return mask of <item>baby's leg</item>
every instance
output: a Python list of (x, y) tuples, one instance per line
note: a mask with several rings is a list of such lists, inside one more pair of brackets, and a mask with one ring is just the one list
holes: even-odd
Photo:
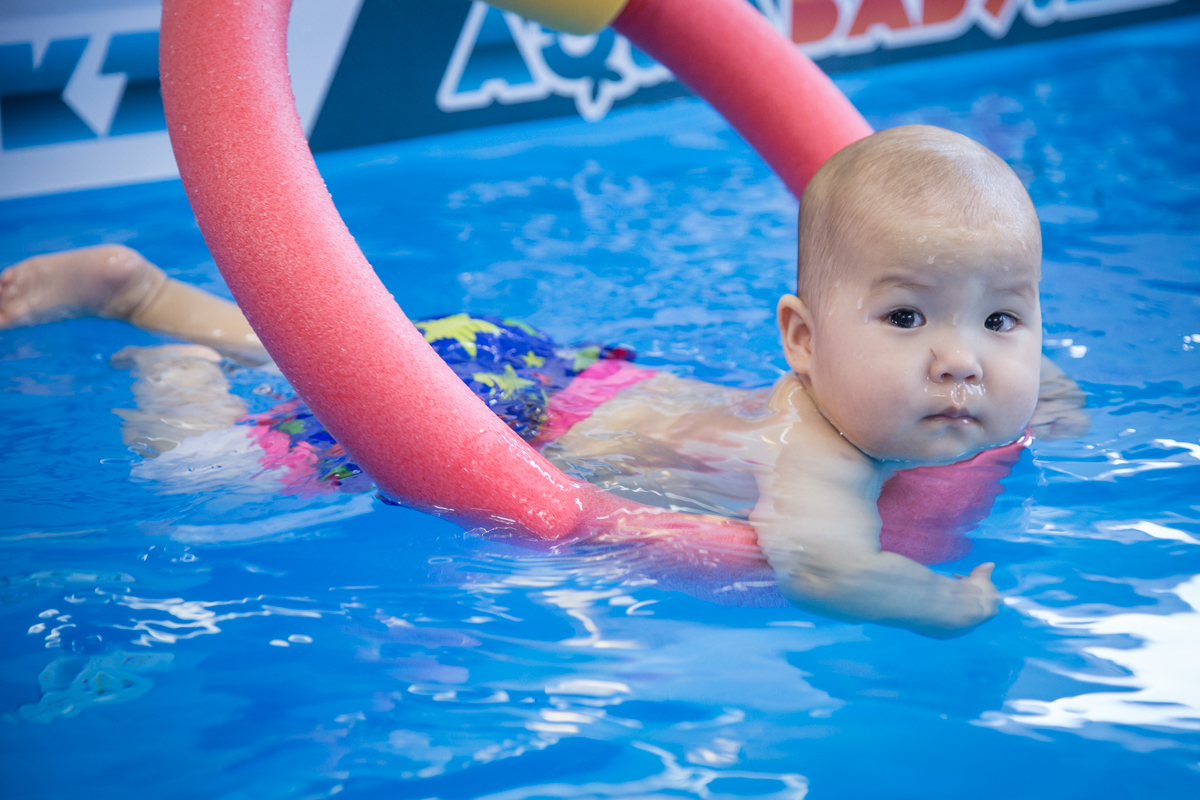
[(123, 419), (122, 440), (143, 455), (153, 457), (176, 447), (185, 439), (209, 431), (227, 428), (246, 413), (246, 408), (240, 399), (230, 394), (228, 382), (218, 365), (222, 356), (209, 347), (198, 345), (167, 345), (155, 347), (125, 347), (112, 357), (112, 366), (131, 369), (136, 380), (132, 388), (137, 408), (112, 410)]
[(187, 284), (172, 279), (132, 249), (119, 245), (103, 245), (39, 256), (25, 260), (0, 273), (0, 329), (89, 315), (125, 320), (141, 328), (213, 347), (229, 358), (248, 364), (265, 364), (269, 358), (238, 306)]
[(113, 317), (127, 316), (144, 299), (162, 287), (166, 280), (165, 275), (130, 248), (117, 245), (108, 245), (34, 256), (6, 269), (0, 275), (0, 328), (39, 324), (77, 316), (94, 315)]

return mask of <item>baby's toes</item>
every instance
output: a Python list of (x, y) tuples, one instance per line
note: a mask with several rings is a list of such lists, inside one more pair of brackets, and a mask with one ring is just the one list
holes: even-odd
[(10, 291), (16, 287), (18, 280), (20, 271), (17, 265), (10, 267), (0, 272), (0, 303), (4, 303), (4, 298)]
[(12, 274), (12, 269), (0, 275), (0, 329), (17, 326), (31, 312), (27, 297), (20, 284)]

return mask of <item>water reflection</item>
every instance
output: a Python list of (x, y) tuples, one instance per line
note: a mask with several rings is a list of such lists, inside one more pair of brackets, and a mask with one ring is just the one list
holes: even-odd
[[(154, 610), (165, 613), (168, 617), (153, 617), (132, 620), (132, 625), (117, 623), (112, 626), (117, 629), (142, 632), (130, 643), (147, 647), (156, 644), (170, 644), (208, 634), (216, 634), (222, 631), (220, 624), (237, 619), (277, 616), (319, 619), (327, 615), (341, 615), (346, 612), (342, 609), (312, 610), (275, 605), (262, 596), (237, 600), (218, 601), (188, 600), (180, 598), (154, 599), (123, 595), (114, 597), (114, 601), (134, 611)], [(237, 610), (249, 606), (250, 610)]]
[(1131, 640), (1140, 643), (1129, 647), (1086, 645), (1077, 650), (1093, 662), (1092, 670), (1071, 670), (1059, 665), (1042, 665), (1063, 677), (1086, 684), (1100, 684), (1113, 687), (1110, 691), (1094, 691), (1047, 700), (1012, 698), (1005, 704), (1008, 711), (985, 714), (980, 722), (1005, 730), (1018, 726), (1072, 730), (1091, 738), (1128, 740), (1131, 735), (1112, 726), (1136, 726), (1145, 738), (1154, 739), (1171, 731), (1200, 731), (1200, 685), (1194, 673), (1200, 661), (1200, 574), (1156, 593), (1173, 595), (1185, 603), (1188, 610), (1171, 613), (1089, 613), (1085, 607), (1054, 609), (1017, 597), (1009, 602), (1023, 613), (1052, 627), (1054, 631), (1074, 637), (1087, 636), (1122, 643)]
[[(590, 650), (588, 661), (577, 662), (571, 674), (545, 683), (545, 691), (554, 710), (591, 715), (590, 708), (607, 707), (607, 717), (622, 717), (619, 704), (627, 700), (688, 702), (711, 707), (716, 695), (723, 706), (801, 712), (824, 717), (844, 703), (809, 684), (787, 658), (787, 654), (865, 638), (860, 627), (795, 620), (796, 625), (753, 627), (710, 625), (671, 616), (664, 624), (650, 626), (640, 617), (651, 616), (669, 596), (652, 584), (628, 585), (620, 582), (622, 557), (636, 559), (636, 554), (616, 552), (604, 560), (563, 554), (531, 564), (509, 561), (510, 574), (495, 576), (477, 573), (467, 587), (472, 595), (486, 597), (493, 606), (519, 592), (545, 608), (558, 609), (576, 623), (574, 632), (557, 640), (556, 648)], [(474, 633), (484, 644), (514, 641), (483, 628)], [(751, 685), (740, 679), (744, 670), (751, 670), (757, 677)], [(577, 725), (563, 718), (551, 722)]]
[[(538, 783), (488, 795), (493, 800), (523, 800), (534, 797), (556, 797), (561, 798), (602, 797), (621, 798), (671, 795), (681, 793), (707, 800), (719, 798), (751, 795), (767, 800), (802, 800), (808, 793), (809, 782), (804, 776), (794, 773), (773, 773), (710, 769), (703, 766), (685, 766), (671, 753), (661, 747), (635, 740), (631, 746), (660, 759), (661, 772), (644, 778), (618, 783), (592, 782), (580, 785), (568, 783)], [(737, 743), (726, 740), (715, 746), (726, 752), (737, 747)]]

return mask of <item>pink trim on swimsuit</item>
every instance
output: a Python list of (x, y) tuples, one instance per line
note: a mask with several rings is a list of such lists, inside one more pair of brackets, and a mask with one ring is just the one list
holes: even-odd
[(549, 398), (547, 411), (548, 419), (532, 442), (534, 448), (540, 448), (556, 440), (575, 424), (590, 417), (595, 409), (628, 387), (653, 377), (657, 371), (641, 368), (625, 360), (608, 359), (599, 361), (576, 375), (567, 387)]
[(983, 451), (969, 459), (948, 465), (915, 467), (898, 471), (883, 485), (877, 504), (882, 521), (880, 540), (881, 549), (899, 554), (926, 565), (959, 560), (970, 552), (973, 543), (966, 535), (988, 516), (996, 499), (1005, 490), (1002, 483), (1033, 438), (1026, 432), (1021, 438), (1009, 444)]

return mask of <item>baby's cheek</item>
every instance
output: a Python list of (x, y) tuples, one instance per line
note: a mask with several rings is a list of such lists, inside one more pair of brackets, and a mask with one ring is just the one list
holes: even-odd
[(908, 363), (913, 359), (905, 359), (903, 354), (898, 354), (894, 357), (878, 359), (868, 367), (868, 380), (875, 389), (876, 403), (887, 418), (895, 419), (903, 416), (914, 408), (923, 408), (926, 401), (925, 388), (927, 384), (926, 374), (919, 365)]
[(1019, 435), (1032, 416), (1038, 400), (1039, 388), (1039, 377), (1025, 369), (1012, 370), (1005, 380), (998, 382), (992, 394), (995, 396), (997, 416), (1012, 430), (1007, 432), (1014, 436)]
[(840, 403), (844, 411), (865, 422), (877, 424), (880, 416), (887, 416), (888, 409), (896, 402), (902, 393), (886, 375), (881, 375), (875, 370), (857, 371), (850, 379), (842, 382), (840, 394)]
[(869, 381), (870, 389), (858, 398), (854, 406), (856, 426), (862, 430), (862, 439), (870, 441), (871, 447), (863, 448), (890, 450), (898, 445), (912, 425), (914, 414), (914, 405), (919, 405), (921, 388), (895, 374), (884, 365), (880, 366)]

